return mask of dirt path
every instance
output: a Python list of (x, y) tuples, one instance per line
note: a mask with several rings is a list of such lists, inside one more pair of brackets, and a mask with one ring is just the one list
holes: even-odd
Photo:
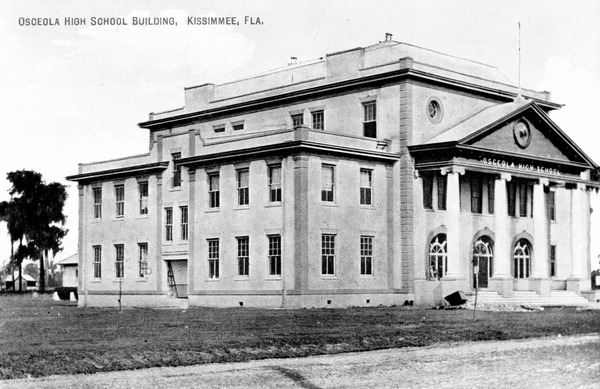
[(354, 353), (315, 357), (287, 359), (274, 359), (241, 363), (202, 365), (171, 368), (158, 368), (87, 375), (56, 376), (37, 379), (0, 381), (0, 388), (211, 388), (401, 388), (582, 388), (600, 388), (600, 334), (505, 341), (450, 344), (432, 347), (395, 349), (361, 353)]

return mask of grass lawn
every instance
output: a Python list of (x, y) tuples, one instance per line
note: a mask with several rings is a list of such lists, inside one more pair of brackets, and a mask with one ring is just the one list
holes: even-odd
[(600, 311), (578, 311), (574, 309), (548, 309), (542, 312), (477, 312), (477, 321), (472, 321), (473, 312), (466, 310), (439, 310), (393, 307), (335, 309), (272, 310), (243, 308), (221, 309), (193, 308), (186, 310), (128, 309), (124, 310), (95, 308), (79, 309), (71, 303), (52, 301), (48, 295), (40, 297), (0, 295), (0, 379), (59, 374), (86, 373), (161, 366), (172, 366), (219, 362), (228, 362), (277, 357), (289, 357), (412, 346), (423, 346), (448, 342), (493, 340), (600, 332)]

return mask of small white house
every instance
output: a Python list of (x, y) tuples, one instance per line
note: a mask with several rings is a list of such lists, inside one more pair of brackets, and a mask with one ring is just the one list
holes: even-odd
[(76, 253), (56, 263), (56, 264), (61, 266), (63, 270), (63, 286), (68, 287), (78, 287), (78, 264), (79, 258), (78, 253)]
[(14, 283), (14, 290), (19, 291), (21, 286), (25, 290), (29, 291), (36, 290), (37, 286), (37, 281), (32, 277), (26, 274), (22, 274), (22, 280), (20, 283), (18, 275), (13, 276), (9, 275), (5, 278), (4, 283), (4, 289), (9, 291), (13, 291), (13, 281)]

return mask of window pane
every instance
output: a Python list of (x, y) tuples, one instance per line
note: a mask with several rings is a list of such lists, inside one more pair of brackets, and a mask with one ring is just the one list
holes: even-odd
[(278, 235), (269, 236), (269, 275), (281, 275), (281, 237)]
[(446, 186), (447, 181), (446, 177), (439, 174), (437, 174), (437, 186), (438, 206), (438, 210), (446, 210), (446, 191), (447, 193)]
[(329, 202), (334, 202), (334, 191), (335, 187), (334, 182), (335, 182), (334, 171), (334, 166), (328, 165), (322, 165), (322, 201)]
[(423, 205), (425, 209), (433, 209), (432, 193), (433, 191), (433, 179), (432, 175), (428, 174), (422, 174), (423, 192)]
[(269, 178), (270, 198), (270, 202), (281, 202), (281, 166), (269, 166)]

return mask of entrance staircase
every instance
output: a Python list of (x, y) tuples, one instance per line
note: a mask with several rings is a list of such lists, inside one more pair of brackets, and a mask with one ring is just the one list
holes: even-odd
[[(534, 291), (514, 291), (514, 297), (508, 298), (503, 297), (498, 293), (494, 291), (490, 291), (480, 290), (477, 299), (477, 303), (492, 304), (501, 304), (533, 306), (556, 307), (584, 307), (588, 305), (589, 301), (575, 292), (564, 290), (552, 290), (549, 297), (542, 297)], [(466, 295), (470, 302), (474, 302), (475, 298), (475, 292), (470, 292)]]

